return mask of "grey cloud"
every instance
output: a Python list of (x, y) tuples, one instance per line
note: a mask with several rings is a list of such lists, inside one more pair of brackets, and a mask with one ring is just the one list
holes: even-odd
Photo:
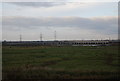
[(44, 17), (36, 18), (20, 17), (3, 17), (3, 27), (6, 27), (7, 30), (7, 27), (14, 28), (19, 27), (31, 29), (42, 27), (64, 27), (62, 28), (67, 27), (75, 27), (85, 29), (95, 30), (100, 32), (101, 31), (109, 32), (114, 33), (118, 32), (117, 31), (117, 17), (99, 18), (89, 18), (73, 17)]
[(65, 4), (64, 2), (9, 2), (9, 4), (13, 4), (18, 6), (25, 7), (25, 6), (28, 7), (50, 7), (62, 5), (66, 5)]

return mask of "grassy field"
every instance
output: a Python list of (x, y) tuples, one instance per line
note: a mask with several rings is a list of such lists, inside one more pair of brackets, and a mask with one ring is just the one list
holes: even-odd
[(79, 47), (36, 47), (7, 47), (3, 46), (3, 80), (11, 80), (11, 81), (15, 79), (19, 80), (30, 79), (34, 80), (45, 79), (118, 79), (119, 75), (118, 68), (119, 70), (119, 67), (118, 60), (120, 56), (118, 54), (118, 47), (116, 46), (90, 47), (91, 46)]

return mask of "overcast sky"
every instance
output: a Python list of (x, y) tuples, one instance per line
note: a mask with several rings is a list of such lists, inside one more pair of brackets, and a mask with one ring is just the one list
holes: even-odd
[(56, 31), (57, 39), (58, 40), (74, 40), (93, 39), (106, 39), (110, 38), (113, 39), (117, 39), (118, 37), (118, 21), (117, 17), (118, 13), (118, 3), (116, 2), (6, 2), (2, 4), (2, 8), (3, 24), (2, 22), (3, 28), (3, 40), (19, 40), (20, 33), (22, 36), (22, 40), (40, 40), (40, 34), (41, 32), (43, 36), (43, 40), (54, 40), (54, 31)]

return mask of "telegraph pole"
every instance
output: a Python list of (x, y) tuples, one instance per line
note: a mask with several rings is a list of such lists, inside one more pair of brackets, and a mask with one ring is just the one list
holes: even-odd
[(111, 40), (109, 36), (109, 42)]
[(40, 34), (40, 41), (42, 41), (42, 34)]
[(55, 42), (56, 40), (56, 32), (55, 30), (54, 34)]
[(22, 40), (22, 35), (20, 33), (20, 43)]

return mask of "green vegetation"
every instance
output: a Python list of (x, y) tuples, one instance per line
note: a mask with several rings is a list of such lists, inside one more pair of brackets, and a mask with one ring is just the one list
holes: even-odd
[(15, 46), (11, 47), (3, 46), (3, 80), (11, 80), (11, 81), (15, 79), (19, 80), (30, 79), (73, 79), (117, 79), (119, 76), (119, 71), (118, 73), (119, 65), (118, 60), (120, 56), (118, 54), (118, 47), (116, 46), (90, 47), (91, 46), (79, 47), (36, 47), (17, 47)]

